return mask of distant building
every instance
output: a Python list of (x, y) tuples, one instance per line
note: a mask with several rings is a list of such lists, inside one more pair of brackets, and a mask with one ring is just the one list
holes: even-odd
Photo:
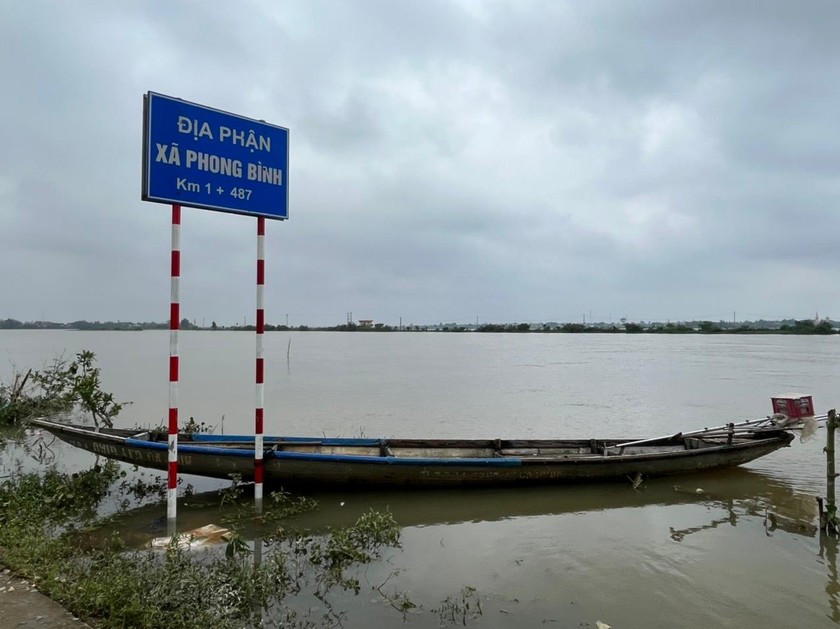
[(367, 319), (361, 319), (358, 321), (358, 325), (365, 328), (369, 327), (373, 327), (373, 320)]

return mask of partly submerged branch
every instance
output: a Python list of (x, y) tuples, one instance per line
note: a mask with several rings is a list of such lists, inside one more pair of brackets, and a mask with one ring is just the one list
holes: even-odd
[(58, 357), (51, 365), (40, 371), (27, 370), (25, 374), (15, 373), (13, 382), (9, 384), (0, 383), (0, 424), (15, 425), (35, 416), (68, 412), (76, 408), (91, 415), (95, 425), (112, 426), (115, 418), (125, 404), (116, 401), (113, 394), (103, 391), (101, 385), (100, 368), (95, 366), (95, 353), (83, 349), (70, 362)]

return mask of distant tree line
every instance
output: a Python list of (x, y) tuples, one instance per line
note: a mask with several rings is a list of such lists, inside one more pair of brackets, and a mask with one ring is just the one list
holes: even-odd
[(24, 322), (14, 319), (1, 319), (0, 324), (0, 329), (62, 329), (71, 330), (102, 331), (106, 330), (127, 331), (146, 329), (169, 329), (169, 323), (145, 322), (141, 323), (117, 321), (87, 321), (83, 320), (66, 323), (61, 323), (46, 321)]
[[(536, 324), (520, 323), (468, 325), (452, 323), (434, 325), (394, 327), (383, 323), (360, 324), (351, 321), (334, 326), (319, 327), (303, 325), (295, 326), (265, 324), (265, 332), (286, 331), (388, 332), (429, 332), (540, 333), (701, 334), (765, 334), (824, 335), (837, 334), (839, 331), (830, 320), (791, 320), (773, 322), (765, 321), (742, 323), (701, 321), (685, 322), (625, 322), (621, 324), (547, 323)], [(0, 330), (39, 329), (53, 329), (99, 331), (169, 330), (169, 323), (151, 322), (76, 321), (69, 323), (60, 323), (40, 321), (28, 323), (9, 318), (0, 320)], [(180, 330), (239, 331), (256, 331), (255, 325), (219, 326), (214, 320), (210, 326), (202, 327), (185, 318), (180, 321)]]

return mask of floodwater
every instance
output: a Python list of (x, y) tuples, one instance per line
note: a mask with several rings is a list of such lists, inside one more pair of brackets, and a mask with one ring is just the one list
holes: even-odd
[[(840, 624), (840, 586), (837, 575), (837, 544), (816, 534), (816, 496), (825, 495), (824, 430), (813, 438), (737, 469), (696, 476), (647, 480), (636, 490), (628, 483), (543, 488), (318, 494), (320, 510), (296, 517), (293, 524), (316, 529), (347, 524), (369, 509), (389, 510), (402, 527), (402, 547), (364, 571), (362, 595), (342, 599), (348, 614), (345, 626), (398, 626), (403, 618), (369, 588), (385, 581), (428, 610), (470, 585), (484, 612), (472, 622), (483, 627), (531, 626), (594, 627), (597, 619), (614, 627), (834, 627)], [(401, 437), (650, 437), (768, 415), (771, 395), (787, 392), (812, 393), (819, 414), (837, 405), (840, 337), (751, 336), (385, 333), (308, 333), (270, 333), (266, 337), (266, 433)], [(88, 348), (96, 353), (105, 389), (133, 403), (124, 410), (117, 425), (162, 424), (168, 408), (168, 332), (0, 331), (0, 379), (7, 380), (13, 368), (41, 367), (56, 357)], [(254, 413), (254, 334), (241, 332), (182, 332), (180, 397), (181, 419), (195, 418), (227, 433), (252, 431)], [(138, 536), (164, 514), (159, 508), (139, 512), (133, 527)], [(208, 523), (207, 509), (184, 509), (180, 528)], [(56, 445), (67, 464), (89, 464), (84, 454)], [(412, 626), (437, 626), (436, 615), (409, 616)], [(199, 490), (220, 487), (216, 481), (189, 479)]]

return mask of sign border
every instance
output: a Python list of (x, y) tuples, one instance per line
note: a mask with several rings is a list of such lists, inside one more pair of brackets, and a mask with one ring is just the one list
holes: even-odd
[[(247, 216), (254, 216), (283, 221), (289, 219), (289, 177), (290, 129), (256, 119), (153, 91), (148, 91), (143, 97), (143, 126), (141, 200), (146, 201), (178, 205)], [(285, 182), (285, 215), (271, 214), (262, 212), (241, 210), (207, 204), (185, 203), (181, 200), (154, 196), (149, 193), (150, 179), (151, 144), (150, 140), (151, 122), (151, 102), (153, 97), (157, 97), (178, 102), (261, 125), (285, 131), (287, 135), (286, 148), (286, 170), (284, 174)]]

